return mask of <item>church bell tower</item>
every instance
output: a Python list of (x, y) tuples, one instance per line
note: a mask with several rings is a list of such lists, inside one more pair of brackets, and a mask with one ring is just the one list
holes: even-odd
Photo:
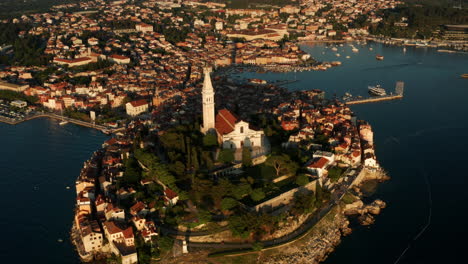
[(204, 134), (215, 128), (215, 110), (214, 95), (215, 95), (211, 80), (210, 74), (211, 70), (209, 67), (204, 67), (204, 81), (202, 91), (203, 118), (203, 126), (201, 130)]

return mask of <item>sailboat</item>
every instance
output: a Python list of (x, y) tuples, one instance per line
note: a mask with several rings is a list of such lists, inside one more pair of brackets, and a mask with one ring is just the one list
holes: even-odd
[(62, 126), (68, 124), (68, 121), (65, 120), (63, 114), (63, 110), (61, 110), (62, 121), (58, 124)]

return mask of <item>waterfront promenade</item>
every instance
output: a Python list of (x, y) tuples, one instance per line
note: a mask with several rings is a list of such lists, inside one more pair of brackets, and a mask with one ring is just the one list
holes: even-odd
[(51, 113), (35, 113), (35, 114), (27, 116), (27, 117), (20, 119), (13, 119), (0, 116), (0, 122), (6, 123), (12, 125), (16, 125), (33, 119), (40, 118), (48, 118), (65, 121), (78, 125), (82, 126), (96, 129), (101, 131), (104, 133), (114, 133), (122, 130), (125, 128), (114, 128), (116, 129), (109, 128), (105, 126), (83, 121), (62, 116), (57, 114)]

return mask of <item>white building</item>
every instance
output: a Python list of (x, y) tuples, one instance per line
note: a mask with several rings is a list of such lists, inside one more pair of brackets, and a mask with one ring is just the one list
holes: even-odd
[(126, 104), (126, 113), (131, 116), (136, 116), (149, 110), (149, 104), (146, 100), (142, 99), (141, 100), (133, 101)]
[(27, 102), (20, 100), (14, 100), (16, 101), (12, 101), (10, 104), (10, 105), (15, 107), (22, 108), (27, 106)]
[(209, 72), (206, 68), (202, 92), (203, 116), (203, 123), (202, 132), (205, 133), (215, 130), (218, 136), (218, 140), (223, 146), (223, 148), (238, 149), (245, 147), (265, 147), (265, 139), (263, 130), (256, 130), (250, 127), (249, 123), (242, 120), (233, 114), (228, 109), (223, 109), (219, 111), (215, 118), (215, 112), (214, 91)]
[(264, 145), (264, 134), (262, 130), (255, 130), (249, 127), (249, 123), (241, 120), (229, 111), (226, 109), (221, 109), (216, 116), (216, 130), (221, 141), (224, 149), (236, 149), (246, 147), (253, 147), (258, 146), (260, 147)]

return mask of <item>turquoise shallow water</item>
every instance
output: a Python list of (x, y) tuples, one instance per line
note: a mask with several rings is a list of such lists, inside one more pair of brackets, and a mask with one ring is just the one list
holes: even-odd
[[(68, 238), (73, 218), (73, 211), (76, 197), (73, 183), (79, 174), (84, 161), (88, 159), (94, 151), (99, 148), (107, 137), (100, 132), (70, 124), (61, 127), (57, 121), (45, 119), (37, 119), (14, 126), (0, 123), (0, 187), (2, 191), (0, 223), (3, 238), (1, 242), (0, 255), (3, 263), (80, 263), (76, 253)], [(62, 243), (57, 239), (63, 239)], [(70, 189), (65, 188), (70, 185)]]
[[(457, 263), (464, 259), (466, 228), (468, 193), (468, 184), (466, 168), (468, 161), (466, 134), (468, 130), (468, 80), (460, 79), (459, 74), (468, 73), (468, 55), (438, 53), (431, 49), (410, 48), (404, 54), (401, 47), (384, 46), (379, 44), (369, 44), (369, 46), (359, 46), (360, 53), (352, 53), (350, 46), (339, 47), (340, 58), (323, 45), (302, 47), (320, 60), (341, 60), (343, 65), (324, 72), (302, 72), (282, 74), (243, 74), (244, 76), (275, 80), (297, 78), (298, 82), (288, 85), (292, 89), (308, 89), (317, 88), (325, 90), (328, 96), (341, 95), (348, 91), (355, 95), (366, 95), (367, 85), (380, 84), (388, 90), (393, 90), (396, 80), (405, 81), (405, 96), (404, 100), (353, 106), (354, 112), (361, 118), (369, 121), (374, 128), (378, 159), (393, 179), (380, 186), (375, 196), (387, 201), (388, 206), (370, 227), (358, 228), (340, 244), (326, 263), (395, 263), (406, 248), (410, 245), (404, 256), (400, 258), (399, 263)], [(0, 186), (3, 196), (0, 200), (0, 227), (4, 236), (1, 242), (0, 253), (3, 263), (79, 263), (77, 256), (69, 240), (68, 235), (72, 221), (75, 196), (73, 186), (83, 164), (107, 137), (98, 131), (69, 124), (63, 127), (47, 119), (37, 119), (15, 126), (0, 124)], [(427, 224), (430, 206), (432, 210), (431, 222), (424, 233), (414, 240)], [(384, 61), (375, 61), (376, 53), (386, 56)], [(430, 184), (432, 199), (430, 203), (426, 178)], [(63, 239), (63, 243), (58, 242), (59, 237)]]
[[(358, 228), (342, 242), (325, 263), (450, 263), (466, 259), (465, 250), (467, 231), (466, 227), (468, 195), (468, 182), (466, 168), (468, 161), (466, 134), (468, 130), (468, 80), (458, 77), (463, 73), (468, 73), (468, 55), (438, 53), (434, 49), (410, 48), (404, 53), (403, 48), (371, 43), (365, 46), (357, 46), (360, 53), (353, 53), (350, 46), (338, 47), (339, 58), (326, 45), (303, 46), (312, 56), (325, 61), (340, 60), (343, 65), (324, 72), (270, 73), (264, 74), (248, 73), (244, 76), (274, 80), (279, 79), (299, 80), (289, 85), (289, 89), (301, 89), (318, 88), (326, 91), (328, 97), (341, 96), (347, 91), (355, 95), (366, 95), (368, 85), (380, 84), (389, 91), (394, 89), (396, 80), (405, 81), (405, 95), (403, 100), (351, 106), (360, 119), (368, 120), (373, 125), (378, 159), (393, 179), (380, 186), (375, 196), (386, 201), (388, 206), (372, 226)], [(385, 58), (382, 62), (375, 59), (376, 54), (383, 54)], [(430, 207), (432, 211), (429, 223)]]

